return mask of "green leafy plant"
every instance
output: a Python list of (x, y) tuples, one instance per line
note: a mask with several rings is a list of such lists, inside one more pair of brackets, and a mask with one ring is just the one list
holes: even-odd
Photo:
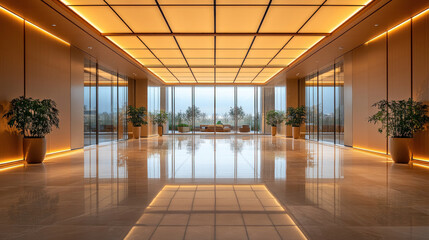
[(178, 124), (178, 127), (189, 127), (189, 125), (188, 124), (180, 123), (182, 124)]
[(154, 125), (162, 126), (167, 122), (168, 118), (168, 114), (164, 111), (160, 110), (162, 111), (157, 112), (153, 114), (151, 114), (151, 120)]
[(129, 105), (127, 111), (128, 121), (132, 123), (133, 127), (139, 127), (142, 125), (146, 125), (147, 123), (146, 118), (147, 114), (146, 109), (145, 107), (141, 107), (137, 108), (133, 106)]
[(184, 116), (184, 120), (189, 124), (193, 123), (192, 122), (193, 116), (196, 119), (200, 118), (202, 115), (202, 114), (201, 110), (197, 107), (188, 107), (185, 112)]
[(29, 138), (42, 138), (51, 132), (53, 127), (59, 128), (59, 112), (54, 101), (50, 99), (46, 99), (42, 100), (29, 98), (22, 96), (12, 100), (10, 103), (10, 110), (4, 114), (3, 118), (9, 119), (7, 123), (9, 127), (17, 129), (22, 136)]
[(370, 117), (368, 121), (376, 124), (380, 122), (381, 126), (378, 130), (381, 134), (384, 130), (387, 135), (396, 138), (412, 138), (415, 133), (424, 129), (424, 125), (429, 122), (429, 117), (427, 116), (428, 110), (428, 105), (421, 103), (423, 102), (413, 101), (410, 97), (408, 100), (390, 101), (382, 100), (373, 104), (372, 106), (378, 108), (379, 111)]
[(304, 124), (304, 122), (306, 118), (306, 110), (305, 106), (301, 106), (294, 108), (295, 107), (290, 107), (287, 109), (286, 118), (286, 125), (290, 125), (293, 127), (300, 127), (303, 122)]
[(279, 124), (281, 124), (284, 120), (284, 113), (278, 111), (272, 110), (271, 110), (267, 112), (265, 118), (267, 124), (273, 127), (275, 127)]
[(223, 124), (219, 119), (219, 122), (218, 120), (216, 124), (219, 125), (223, 125)]

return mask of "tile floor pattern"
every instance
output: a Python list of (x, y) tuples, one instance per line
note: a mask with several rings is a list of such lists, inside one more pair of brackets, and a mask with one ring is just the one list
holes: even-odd
[[(267, 136), (218, 136), (167, 136), (145, 139), (114, 142), (49, 156), (43, 164), (18, 166), (0, 171), (0, 239), (75, 240), (150, 238), (179, 239), (213, 237), (220, 239), (236, 239), (240, 236), (253, 239), (263, 235), (263, 240), (271, 240), (270, 234), (286, 239), (302, 238), (301, 232), (308, 240), (412, 240), (429, 239), (429, 169), (415, 164), (394, 164), (388, 157), (349, 148), (310, 141)], [(260, 193), (256, 186), (264, 186), (272, 195)], [(221, 190), (211, 186), (227, 188)]]
[(132, 228), (125, 238), (126, 240), (139, 239), (173, 240), (178, 239), (200, 240), (223, 239), (227, 240), (254, 239), (279, 239), (302, 240), (307, 239), (284, 209), (264, 185), (166, 185), (149, 205), (143, 214)]

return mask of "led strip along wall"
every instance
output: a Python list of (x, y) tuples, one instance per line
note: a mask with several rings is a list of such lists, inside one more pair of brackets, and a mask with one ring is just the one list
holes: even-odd
[[(21, 17), (17, 14), (1, 6), (0, 7), (1, 12), (5, 13), (19, 20), (24, 22), (24, 24), (28, 24), (32, 27), (33, 27), (54, 39), (69, 46), (70, 46), (70, 43), (62, 39), (47, 31), (33, 23)], [(25, 165), (21, 162), (25, 161), (22, 159), (12, 159), (14, 160), (10, 160), (2, 161), (0, 163), (0, 171), (1, 171), (18, 167)], [(68, 151), (72, 150), (70, 149), (65, 149), (61, 150), (47, 153), (48, 156), (51, 155)]]
[[(404, 21), (391, 28), (386, 31), (367, 41), (365, 44), (368, 44), (384, 36), (388, 33), (395, 30), (417, 18), (429, 13), (429, 8), (427, 8), (419, 13)], [(374, 153), (377, 154), (390, 155), (385, 152), (382, 152), (378, 150), (371, 149), (355, 146), (352, 148), (356, 149)], [(425, 163), (425, 164), (423, 164), (413, 163), (413, 164), (424, 167), (429, 168), (429, 166), (425, 165), (427, 163), (429, 164), (429, 159), (424, 159), (414, 158), (414, 156), (412, 160), (417, 160), (417, 161)]]

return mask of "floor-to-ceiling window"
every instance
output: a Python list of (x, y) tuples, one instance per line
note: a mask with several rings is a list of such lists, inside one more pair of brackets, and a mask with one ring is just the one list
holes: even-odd
[(151, 116), (160, 112), (161, 108), (160, 103), (160, 93), (161, 87), (159, 86), (153, 85), (149, 85), (148, 88), (148, 103), (147, 107), (148, 117), (148, 131), (149, 135), (154, 135), (158, 134), (157, 126), (156, 124), (154, 125), (151, 121)]
[(218, 133), (227, 133), (236, 132), (236, 127), (234, 110), (235, 104), (235, 87), (218, 86), (220, 87), (216, 87), (216, 122), (225, 126), (222, 132)]
[(175, 87), (174, 90), (174, 121), (175, 125), (174, 129), (177, 134), (184, 134), (188, 133), (192, 130), (193, 120), (194, 122), (193, 113), (193, 100), (192, 87), (185, 86), (187, 87)]
[(307, 76), (303, 79), (301, 81), (305, 87), (305, 103), (307, 111), (306, 128), (306, 139), (316, 140), (338, 144), (343, 144), (344, 124), (344, 96), (343, 63), (340, 62)]
[(127, 135), (126, 108), (128, 104), (128, 82), (127, 77), (119, 74), (104, 67), (100, 66), (93, 60), (86, 58), (84, 68), (84, 146), (121, 139), (126, 139)]
[[(169, 116), (167, 134), (236, 134), (256, 134), (261, 133), (262, 118), (264, 109), (265, 109), (261, 103), (261, 86), (170, 86), (165, 88), (165, 108)], [(281, 95), (277, 101), (285, 101), (285, 96), (279, 93)], [(284, 108), (286, 102), (277, 104), (280, 108)], [(270, 95), (273, 99), (269, 101), (274, 102), (274, 95)]]
[(213, 134), (213, 132), (208, 131), (210, 126), (214, 125), (214, 87), (195, 87), (194, 90), (194, 120), (194, 129), (193, 127), (195, 133), (202, 133)]
[(84, 66), (84, 145), (96, 144), (97, 131), (96, 120), (96, 112), (97, 110), (96, 106), (97, 98), (96, 100), (97, 92), (96, 94), (97, 89), (96, 76), (96, 66), (95, 62), (94, 62), (89, 59), (85, 59)]

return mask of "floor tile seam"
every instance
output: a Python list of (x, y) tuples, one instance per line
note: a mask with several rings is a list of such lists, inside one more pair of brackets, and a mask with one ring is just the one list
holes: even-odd
[[(189, 227), (189, 223), (191, 218), (191, 213), (189, 213), (188, 218), (186, 225), (185, 231), (183, 236), (183, 240), (185, 240), (186, 235), (188, 227)], [(198, 185), (196, 185), (196, 189), (195, 189), (193, 198), (192, 199), (191, 207), (191, 211), (192, 213), (194, 203), (195, 197), (198, 187)]]
[[(165, 215), (164, 213), (160, 220), (158, 224), (155, 227), (155, 228), (151, 234), (148, 239), (152, 239), (153, 236), (159, 227), (165, 216)], [(169, 208), (174, 197), (177, 192), (177, 189), (174, 194), (171, 199), (170, 198), (169, 205), (168, 204), (167, 209)], [(164, 189), (161, 189), (161, 193), (163, 190)], [(165, 188), (165, 185), (164, 186)], [(180, 188), (180, 185), (179, 186)]]
[[(282, 239), (283, 239), (278, 230), (276, 226), (272, 220), (271, 216), (269, 215), (271, 214), (266, 214), (271, 223), (271, 226), (274, 226), (274, 230), (275, 229), (277, 233), (281, 240)], [(257, 196), (256, 197), (264, 209), (265, 209), (265, 208), (261, 200), (257, 194), (255, 193), (253, 193)], [(268, 189), (266, 185), (264, 185), (267, 190), (265, 191), (268, 191)], [(279, 204), (280, 206), (280, 203)], [(284, 212), (283, 213), (284, 215)]]
[(241, 210), (241, 206), (238, 200), (238, 197), (235, 191), (235, 189), (233, 189), (236, 199), (237, 203), (241, 213), (240, 214), (242, 219), (246, 234), (248, 240), (249, 238), (250, 240), (248, 232), (246, 225), (244, 225), (245, 223), (244, 217), (242, 212)]

